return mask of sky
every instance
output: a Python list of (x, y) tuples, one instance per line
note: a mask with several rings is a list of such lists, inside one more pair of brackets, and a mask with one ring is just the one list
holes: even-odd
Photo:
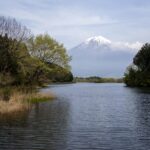
[(14, 17), (29, 28), (34, 34), (47, 33), (63, 44), (68, 49), (69, 49), (77, 45), (86, 39), (93, 36), (102, 36), (112, 40), (112, 41), (133, 42), (138, 41), (144, 43), (149, 42), (150, 36), (150, 0), (0, 0), (0, 15)]

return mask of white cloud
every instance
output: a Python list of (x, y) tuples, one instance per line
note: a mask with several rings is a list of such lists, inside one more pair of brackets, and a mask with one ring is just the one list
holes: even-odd
[(102, 36), (93, 36), (95, 37), (91, 37), (86, 40), (81, 44), (85, 47), (87, 47), (89, 44), (94, 46), (94, 44), (97, 48), (97, 46), (101, 47), (101, 46), (105, 45), (110, 48), (111, 51), (123, 51), (136, 52), (142, 47), (143, 43), (139, 42), (131, 42), (133, 43), (129, 42), (113, 41), (109, 39)]
[(114, 50), (120, 50), (132, 52), (136, 52), (142, 47), (143, 43), (137, 42), (132, 43), (126, 42), (112, 42), (113, 51)]
[(77, 76), (90, 76), (94, 75), (107, 76), (115, 76), (122, 77), (126, 67), (131, 63), (132, 63), (133, 58), (137, 52), (141, 47), (143, 44), (139, 42), (132, 42), (134, 43), (126, 42), (120, 42), (112, 41), (108, 39), (101, 36), (95, 36), (97, 37), (93, 37), (89, 38), (82, 43), (72, 49), (70, 49), (69, 53), (72, 57), (71, 65), (72, 67), (72, 72)]
[[(2, 15), (14, 17), (20, 21), (32, 30), (34, 34), (37, 34), (47, 32), (52, 36), (60, 41), (64, 43), (67, 48), (70, 48), (88, 37), (93, 36), (97, 34), (108, 36), (116, 40), (120, 39), (126, 41), (136, 41), (136, 40), (145, 42), (149, 37), (149, 26), (146, 22), (148, 19), (149, 15), (145, 12), (146, 13), (145, 17), (133, 16), (134, 14), (130, 13), (130, 17), (126, 12), (131, 11), (131, 8), (122, 7), (118, 7), (120, 3), (112, 1), (107, 2), (94, 0), (92, 1), (84, 1), (76, 0), (78, 1), (64, 0), (13, 0), (15, 1), (9, 0), (5, 0), (0, 2), (0, 14)], [(114, 45), (117, 47), (124, 45), (124, 47), (130, 47), (133, 49), (140, 47), (138, 43), (123, 43), (119, 42)], [(102, 5), (105, 3), (110, 3), (115, 8), (110, 10), (109, 5)], [(144, 10), (139, 11), (143, 12)]]

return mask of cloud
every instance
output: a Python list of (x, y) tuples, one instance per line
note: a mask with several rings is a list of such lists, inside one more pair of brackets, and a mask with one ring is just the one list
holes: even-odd
[(133, 52), (135, 53), (136, 52), (142, 47), (143, 43), (136, 41), (138, 42), (129, 42), (113, 41), (111, 40), (102, 36), (93, 36), (95, 37), (91, 37), (84, 41), (84, 42), (78, 45), (82, 45), (83, 49), (85, 46), (85, 48), (90, 46), (94, 46), (95, 47), (96, 45), (96, 49), (98, 46), (99, 48), (104, 45), (105, 46), (109, 47), (111, 51), (128, 51), (133, 53)]
[[(150, 39), (150, 32), (149, 27), (150, 23), (149, 18), (150, 2), (146, 1), (134, 0), (129, 1), (113, 0), (106, 1), (90, 0), (75, 0), (77, 1), (69, 0), (22, 0), (5, 0), (0, 2), (0, 14), (2, 15), (14, 17), (21, 22), (27, 26), (36, 34), (47, 32), (52, 36), (60, 41), (64, 43), (67, 48), (71, 48), (72, 47), (86, 38), (100, 34), (101, 35), (107, 36), (117, 41), (121, 40), (126, 41), (140, 41), (144, 42), (148, 39)], [(135, 44), (137, 45), (132, 45), (133, 48), (139, 44)], [(124, 44), (127, 45), (131, 46), (129, 43)], [(117, 46), (121, 45), (118, 42)]]
[(46, 0), (32, 1), (26, 0), (28, 1), (17, 0), (13, 1), (13, 2), (9, 0), (6, 0), (1, 3), (5, 6), (4, 7), (0, 7), (0, 14), (7, 16), (14, 17), (21, 22), (31, 29), (34, 34), (38, 34), (47, 32), (52, 36), (61, 42), (64, 43), (67, 48), (70, 48), (77, 44), (85, 38), (94, 35), (93, 31), (88, 30), (87, 27), (91, 27), (96, 25), (98, 26), (106, 24), (116, 23), (117, 21), (105, 15), (103, 16), (99, 14), (91, 13), (88, 9), (88, 12), (85, 8), (83, 9), (79, 8), (81, 7), (71, 7), (66, 4), (66, 6), (62, 5), (57, 5), (62, 1), (58, 0), (55, 2), (52, 0)]
[(93, 37), (89, 38), (82, 43), (78, 45), (72, 49), (70, 49), (69, 53), (72, 57), (71, 65), (72, 67), (72, 72), (73, 72), (75, 76), (95, 76), (93, 75), (102, 76), (110, 76), (119, 77), (123, 76), (125, 70), (127, 66), (131, 63), (132, 63), (133, 58), (142, 45), (142, 43), (138, 42), (123, 42), (113, 41), (101, 36), (96, 36), (98, 37)]
[(113, 49), (111, 50), (120, 50), (132, 52), (136, 52), (142, 47), (143, 43), (139, 42), (130, 43), (128, 42), (114, 42), (112, 43), (112, 47)]

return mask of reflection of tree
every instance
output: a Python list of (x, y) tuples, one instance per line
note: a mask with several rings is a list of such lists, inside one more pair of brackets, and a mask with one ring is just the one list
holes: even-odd
[(17, 126), (14, 126), (14, 124), (8, 124), (12, 126), (1, 126), (0, 131), (1, 138), (0, 143), (0, 150), (3, 149), (9, 149), (13, 150), (18, 149), (31, 149), (37, 147), (43, 149), (54, 149), (58, 150), (63, 149), (67, 149), (67, 138), (69, 110), (69, 105), (68, 101), (61, 99), (61, 101), (57, 100), (41, 103), (35, 105), (30, 113), (29, 117), (27, 117), (28, 115), (27, 114), (23, 116), (20, 119), (22, 120), (16, 119)]
[(28, 133), (26, 129), (27, 129), (28, 125), (28, 121), (29, 111), (28, 112), (26, 111), (27, 112), (22, 112), (18, 113), (15, 115), (6, 116), (6, 114), (3, 119), (1, 115), (0, 122), (0, 150), (9, 149), (14, 150), (18, 149), (22, 149), (22, 146), (27, 144), (24, 142), (26, 138)]
[(9, 127), (19, 126), (23, 127), (27, 126), (27, 122), (29, 113), (29, 109), (28, 111), (26, 110), (18, 113), (5, 115), (0, 115), (0, 126), (11, 126)]
[(29, 122), (32, 124), (33, 136), (37, 136), (35, 141), (33, 142), (37, 142), (41, 140), (44, 141), (42, 144), (43, 149), (50, 149), (48, 148), (55, 149), (66, 149), (67, 141), (67, 137), (69, 110), (69, 105), (68, 101), (62, 99), (59, 101), (60, 100), (48, 101), (50, 102), (36, 104), (33, 109)]
[(134, 90), (136, 95), (135, 94), (134, 101), (136, 105), (136, 115), (137, 113), (136, 120), (136, 130), (138, 139), (140, 139), (141, 143), (141, 144), (145, 144), (145, 141), (146, 143), (148, 139), (149, 141), (150, 135), (150, 96), (148, 92), (147, 94), (147, 89), (136, 89)]

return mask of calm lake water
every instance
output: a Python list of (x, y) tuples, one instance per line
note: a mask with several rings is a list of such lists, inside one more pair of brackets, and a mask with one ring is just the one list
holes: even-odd
[(121, 84), (105, 84), (83, 83), (77, 83), (79, 84), (52, 85), (42, 90), (44, 92), (53, 91), (57, 96), (57, 100), (41, 103), (35, 105), (30, 113), (17, 121), (6, 125), (1, 123), (0, 126), (0, 150), (75, 150), (124, 150), (150, 150), (150, 94), (149, 90), (128, 88)]

